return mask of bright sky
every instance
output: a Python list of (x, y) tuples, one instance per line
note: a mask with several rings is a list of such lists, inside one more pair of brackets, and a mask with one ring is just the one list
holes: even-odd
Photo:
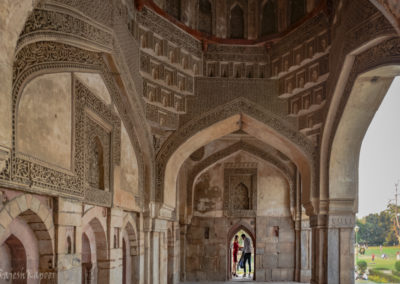
[(360, 155), (359, 168), (359, 209), (358, 218), (362, 217), (372, 213), (377, 213), (385, 209), (389, 200), (394, 198), (395, 189), (394, 185), (400, 178), (400, 77), (396, 77), (375, 116), (371, 123), (362, 143)]

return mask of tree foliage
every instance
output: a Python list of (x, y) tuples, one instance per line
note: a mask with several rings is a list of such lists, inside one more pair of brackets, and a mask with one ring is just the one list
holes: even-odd
[(357, 238), (357, 242), (361, 244), (368, 244), (369, 246), (373, 246), (386, 245), (386, 246), (398, 244), (393, 221), (393, 215), (388, 209), (379, 213), (370, 214), (362, 219), (357, 219), (357, 225), (359, 226), (359, 230)]
[(366, 271), (367, 267), (367, 262), (364, 260), (359, 260), (357, 263), (357, 265), (361, 273), (364, 273)]

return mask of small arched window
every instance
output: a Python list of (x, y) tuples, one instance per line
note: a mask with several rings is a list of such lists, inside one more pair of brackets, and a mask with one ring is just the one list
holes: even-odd
[(244, 13), (242, 9), (239, 5), (235, 5), (233, 9), (231, 10), (230, 25), (230, 37), (233, 38), (244, 38)]
[(265, 4), (262, 11), (262, 20), (261, 35), (264, 36), (277, 32), (277, 29), (276, 4), (275, 0), (268, 0)]
[(199, 27), (198, 26), (199, 31), (206, 33), (210, 35), (212, 34), (212, 8), (211, 4), (209, 0), (199, 0), (199, 19), (198, 23)]
[(89, 166), (89, 184), (93, 187), (97, 189), (101, 189), (104, 190), (104, 153), (102, 144), (98, 136), (96, 136), (92, 141), (91, 145), (90, 146), (90, 152), (89, 157), (90, 161)]

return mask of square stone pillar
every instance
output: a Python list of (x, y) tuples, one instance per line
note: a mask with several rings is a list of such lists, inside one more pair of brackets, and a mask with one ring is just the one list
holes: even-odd
[(118, 208), (111, 208), (110, 212), (109, 221), (109, 229), (108, 233), (109, 247), (109, 263), (107, 263), (108, 267), (104, 266), (104, 269), (109, 269), (109, 283), (122, 283), (122, 276), (123, 272), (122, 263), (122, 234), (123, 214), (123, 210)]
[(339, 284), (343, 283), (354, 284), (354, 236), (355, 214), (332, 214), (328, 216), (324, 215), (312, 216), (311, 222), (313, 243), (312, 276), (311, 284)]
[(181, 224), (180, 227), (180, 280), (181, 282), (185, 282), (186, 280), (186, 256), (187, 236), (187, 226), (189, 226), (185, 224)]
[(145, 273), (149, 272), (148, 273), (149, 277), (149, 281), (145, 283), (158, 284), (166, 284), (168, 279), (167, 272), (168, 248), (167, 240), (168, 228), (168, 222), (167, 220), (152, 218), (147, 218), (145, 222), (145, 235), (148, 234), (148, 239), (149, 247), (146, 247), (146, 251), (149, 253), (146, 262)]
[(81, 225), (82, 207), (82, 203), (65, 199), (60, 197), (55, 203), (55, 216), (54, 220), (56, 231), (56, 246), (55, 251), (57, 255), (57, 283), (81, 283), (82, 273), (81, 261), (82, 241), (82, 229)]
[(145, 234), (143, 228), (144, 224), (142, 215), (140, 215), (137, 225), (138, 241), (139, 239), (138, 246), (138, 253), (139, 269), (138, 273), (139, 273), (138, 277), (137, 277), (139, 280), (138, 284), (145, 284)]
[(309, 282), (311, 281), (312, 247), (312, 235), (310, 225), (310, 220), (302, 220), (301, 224), (300, 239), (300, 269), (299, 282)]
[(310, 223), (312, 234), (312, 257), (311, 261), (312, 265), (312, 277), (310, 283), (313, 284), (326, 284), (327, 258), (326, 221), (326, 215), (315, 215), (310, 217)]

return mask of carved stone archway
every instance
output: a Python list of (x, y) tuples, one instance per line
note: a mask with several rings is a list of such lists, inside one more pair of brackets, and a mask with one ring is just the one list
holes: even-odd
[[(256, 237), (255, 231), (244, 222), (240, 222), (232, 226), (227, 235), (227, 249), (228, 253), (227, 254), (228, 259), (227, 264), (228, 264), (227, 273), (227, 279), (228, 281), (231, 277), (231, 267), (232, 269), (231, 258), (232, 256), (230, 252), (230, 243), (232, 239), (233, 239), (235, 234), (241, 230), (245, 231), (250, 237), (252, 241), (253, 249), (254, 255), (256, 248)], [(256, 280), (256, 259), (255, 254), (254, 256), (254, 269), (253, 280)]]
[(173, 206), (175, 205), (175, 192), (168, 195), (169, 200), (167, 201), (163, 191), (167, 188), (172, 189), (176, 187), (177, 176), (180, 168), (185, 159), (189, 157), (191, 153), (206, 144), (225, 135), (229, 134), (240, 129), (277, 149), (289, 157), (296, 165), (302, 174), (303, 190), (303, 200), (304, 207), (308, 209), (308, 213), (313, 212), (313, 207), (311, 203), (313, 197), (317, 196), (316, 187), (317, 178), (316, 167), (317, 157), (314, 145), (307, 137), (295, 130), (282, 119), (258, 106), (244, 98), (239, 98), (227, 104), (216, 108), (198, 118), (187, 123), (169, 137), (162, 147), (157, 156), (157, 166), (156, 170), (157, 176), (156, 192), (157, 200), (166, 202)]
[(262, 159), (271, 165), (282, 173), (289, 185), (290, 191), (290, 201), (291, 211), (293, 211), (296, 203), (295, 188), (295, 175), (287, 164), (282, 161), (272, 154), (257, 147), (242, 141), (240, 141), (226, 148), (211, 155), (203, 160), (195, 166), (188, 176), (187, 189), (187, 216), (190, 217), (193, 212), (193, 199), (194, 195), (193, 192), (194, 188), (193, 185), (195, 180), (203, 171), (211, 166), (215, 163), (239, 151), (243, 151), (251, 154)]

